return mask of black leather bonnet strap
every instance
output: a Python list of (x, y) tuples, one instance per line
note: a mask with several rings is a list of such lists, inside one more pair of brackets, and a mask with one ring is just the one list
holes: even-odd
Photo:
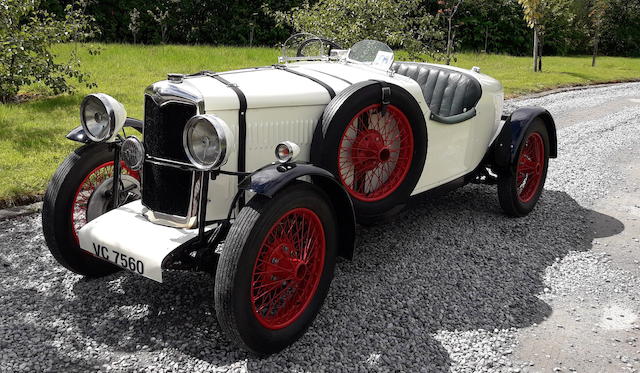
[(314, 77), (295, 70), (288, 67), (284, 65), (272, 65), (277, 69), (282, 70), (297, 75), (304, 77), (320, 85), (327, 90), (331, 99), (333, 99), (336, 95), (336, 94), (332, 87), (327, 84), (324, 82)]
[[(236, 84), (232, 83), (215, 73), (206, 71), (201, 73), (217, 80), (224, 84), (235, 92), (239, 100), (239, 118), (238, 122), (239, 126), (239, 136), (238, 143), (239, 141), (238, 160), (238, 172), (246, 172), (246, 122), (247, 102), (245, 94), (242, 91)], [(243, 207), (245, 202), (244, 198), (244, 194), (243, 192), (239, 199), (239, 206)], [(240, 181), (244, 176), (238, 176)]]
[(324, 71), (313, 69), (305, 66), (305, 69), (313, 71), (318, 73), (323, 74), (342, 81), (352, 86), (353, 82), (336, 75), (328, 73)]

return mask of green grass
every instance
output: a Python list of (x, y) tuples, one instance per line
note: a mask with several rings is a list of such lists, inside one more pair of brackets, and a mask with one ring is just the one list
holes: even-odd
[(474, 66), (480, 66), (483, 72), (501, 81), (505, 89), (506, 96), (510, 97), (562, 87), (584, 85), (609, 82), (640, 80), (640, 58), (602, 57), (598, 58), (596, 67), (591, 67), (591, 57), (543, 57), (543, 73), (533, 73), (532, 58), (500, 55), (470, 54), (461, 54), (456, 65), (465, 68), (470, 68)]
[[(68, 131), (78, 125), (78, 107), (82, 97), (91, 91), (77, 84), (78, 88), (76, 94), (36, 99), (25, 103), (0, 105), (0, 207), (32, 200), (42, 194), (48, 180), (58, 165), (77, 145), (64, 137)], [(151, 83), (164, 79), (169, 72), (189, 73), (204, 70), (220, 71), (251, 66), (269, 65), (276, 62), (278, 51), (270, 48), (254, 48), (187, 46), (141, 46), (106, 44), (99, 56), (83, 55), (83, 69), (91, 73), (99, 86), (92, 91), (106, 92), (125, 104), (129, 116), (142, 118), (144, 89)], [(640, 79), (640, 59), (618, 58), (600, 58), (596, 68), (590, 67), (590, 57), (548, 57), (544, 59), (544, 73), (531, 73), (531, 58), (476, 54), (460, 54), (456, 65), (467, 68), (479, 65), (484, 72), (502, 81), (507, 96), (511, 96), (565, 86)], [(73, 49), (74, 45), (60, 45), (55, 48), (56, 53), (63, 56)], [(41, 86), (34, 85), (24, 89), (22, 93), (46, 93)]]

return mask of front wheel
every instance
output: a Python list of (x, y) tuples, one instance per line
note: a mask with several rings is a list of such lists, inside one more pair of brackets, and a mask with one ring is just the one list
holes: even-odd
[(546, 127), (541, 119), (536, 119), (528, 129), (518, 150), (517, 161), (509, 172), (499, 176), (498, 183), (498, 194), (500, 204), (506, 214), (517, 217), (526, 215), (532, 211), (541, 195), (546, 179), (549, 156), (549, 137)]
[[(108, 144), (99, 144), (91, 143), (78, 148), (66, 158), (56, 171), (48, 185), (43, 201), (42, 222), (44, 237), (50, 252), (61, 265), (78, 274), (91, 277), (103, 276), (119, 270), (119, 268), (93, 256), (80, 248), (77, 232), (88, 222), (111, 209), (112, 201), (110, 194), (112, 188), (114, 155)], [(139, 173), (126, 168), (121, 161), (122, 176), (121, 180), (122, 186), (129, 190), (126, 196), (120, 196), (122, 204), (140, 197)]]
[(300, 338), (313, 321), (324, 301), (333, 277), (337, 244), (336, 220), (329, 200), (323, 191), (311, 184), (299, 183), (286, 188), (272, 199), (261, 196), (254, 197), (247, 206), (242, 209), (229, 234), (218, 263), (215, 282), (215, 307), (218, 320), (227, 337), (238, 345), (260, 355), (275, 353), (283, 349)]

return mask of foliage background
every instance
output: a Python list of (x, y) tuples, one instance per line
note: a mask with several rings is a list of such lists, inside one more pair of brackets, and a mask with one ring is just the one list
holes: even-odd
[[(147, 44), (161, 43), (161, 37), (158, 25), (147, 12), (156, 8), (169, 10), (167, 20), (168, 28), (167, 43), (177, 43), (248, 46), (252, 27), (254, 28), (254, 45), (273, 46), (285, 40), (292, 31), (290, 26), (278, 23), (274, 18), (267, 15), (263, 9), (286, 12), (292, 8), (315, 4), (319, 0), (160, 0), (152, 2), (141, 0), (102, 0), (90, 2), (87, 12), (96, 19), (101, 32), (98, 41), (111, 42), (133, 42), (133, 34), (129, 31), (130, 13), (135, 7), (140, 13), (138, 41)], [(532, 47), (531, 30), (526, 27), (521, 6), (515, 0), (468, 0), (463, 3), (457, 18), (457, 32), (458, 50), (469, 51), (483, 51), (486, 43), (488, 52), (516, 55), (529, 55)], [(605, 18), (600, 49), (602, 54), (624, 56), (640, 56), (640, 0), (610, 0), (610, 10)], [(591, 54), (591, 37), (589, 11), (592, 0), (571, 0), (573, 16), (569, 20), (565, 17), (552, 17), (546, 29), (544, 55)], [(68, 0), (43, 0), (44, 9), (61, 15)], [(440, 6), (437, 0), (420, 0), (422, 8), (431, 14), (436, 14)], [(369, 0), (374, 11), (377, 1)]]

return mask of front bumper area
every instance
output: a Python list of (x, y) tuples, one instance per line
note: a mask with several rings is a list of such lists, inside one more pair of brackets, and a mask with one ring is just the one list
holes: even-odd
[(162, 262), (175, 249), (198, 236), (198, 229), (186, 229), (169, 227), (152, 223), (142, 214), (146, 209), (139, 201), (135, 201), (111, 211), (95, 219), (88, 223), (78, 231), (79, 242), (82, 249), (99, 258), (156, 281), (162, 282)]

